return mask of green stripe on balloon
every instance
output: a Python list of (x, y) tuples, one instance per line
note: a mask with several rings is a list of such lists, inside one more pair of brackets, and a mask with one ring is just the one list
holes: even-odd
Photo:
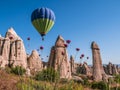
[(32, 22), (32, 23), (40, 34), (45, 34), (49, 32), (47, 31), (51, 31), (50, 30), (54, 24), (55, 23), (51, 20), (47, 19), (37, 19)]

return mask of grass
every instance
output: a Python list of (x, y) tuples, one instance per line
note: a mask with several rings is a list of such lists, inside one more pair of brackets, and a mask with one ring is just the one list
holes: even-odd
[[(101, 89), (96, 88), (101, 85), (103, 88), (104, 84), (105, 83), (94, 83), (94, 88), (96, 89), (89, 88), (91, 87), (93, 83), (91, 83), (86, 79), (85, 78), (84, 83), (79, 83), (75, 82), (72, 80), (60, 79), (60, 82), (56, 84), (57, 88), (55, 89), (54, 88), (55, 82), (45, 81), (41, 81), (43, 80), (38, 81), (31, 77), (31, 78), (29, 77), (21, 76), (21, 80), (19, 76), (20, 75), (16, 75), (12, 73), (10, 73), (8, 67), (7, 70), (0, 70), (0, 90), (99, 90)], [(109, 90), (114, 90), (116, 89), (115, 87), (117, 86), (110, 86), (113, 87)], [(117, 88), (118, 90), (120, 89), (118, 86)], [(119, 78), (116, 79), (119, 80)], [(114, 85), (113, 83), (112, 85)]]

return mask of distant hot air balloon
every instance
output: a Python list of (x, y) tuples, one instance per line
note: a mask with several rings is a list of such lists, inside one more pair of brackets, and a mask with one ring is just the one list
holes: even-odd
[(82, 59), (81, 55), (80, 58), (81, 59)]
[(84, 57), (84, 54), (81, 54), (81, 57)]
[(81, 49), (77, 48), (76, 47), (76, 51), (79, 51)]
[(86, 58), (89, 59), (89, 57)]
[(45, 48), (42, 46), (40, 46), (40, 50), (43, 50)]
[(28, 37), (27, 39), (29, 42), (30, 38), (30, 37)]
[(66, 40), (66, 43), (69, 44), (71, 43), (71, 40)]
[(44, 7), (36, 9), (32, 12), (31, 19), (31, 21), (33, 25), (40, 34), (42, 38), (42, 40), (44, 40), (43, 36), (45, 36), (50, 30), (53, 26), (55, 22), (55, 14), (54, 13), (51, 9), (47, 8), (42, 8)]

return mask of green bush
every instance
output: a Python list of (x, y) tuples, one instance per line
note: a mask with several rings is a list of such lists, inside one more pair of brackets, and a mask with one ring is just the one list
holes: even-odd
[(115, 75), (115, 82), (120, 84), (120, 75)]
[(13, 73), (17, 75), (21, 75), (25, 74), (26, 70), (22, 67), (20, 66), (16, 66), (11, 68), (11, 73)]
[(56, 71), (52, 68), (49, 68), (45, 69), (39, 72), (35, 75), (35, 79), (37, 80), (48, 81), (54, 82), (55, 80), (59, 79), (59, 75), (57, 71)]
[(83, 85), (88, 86), (90, 85), (90, 81), (89, 83), (88, 78), (84, 78), (83, 81)]
[(102, 81), (98, 82), (93, 82), (91, 86), (91, 88), (95, 89), (106, 90), (107, 90), (108, 86), (106, 85), (108, 84)]

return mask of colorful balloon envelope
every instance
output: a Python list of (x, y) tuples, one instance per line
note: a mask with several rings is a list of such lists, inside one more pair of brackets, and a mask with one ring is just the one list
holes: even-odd
[(47, 8), (42, 8), (44, 7), (36, 9), (32, 12), (31, 19), (31, 21), (33, 25), (40, 34), (41, 35), (43, 40), (44, 40), (43, 36), (44, 36), (50, 31), (53, 26), (55, 22), (55, 14), (54, 13), (51, 9)]

